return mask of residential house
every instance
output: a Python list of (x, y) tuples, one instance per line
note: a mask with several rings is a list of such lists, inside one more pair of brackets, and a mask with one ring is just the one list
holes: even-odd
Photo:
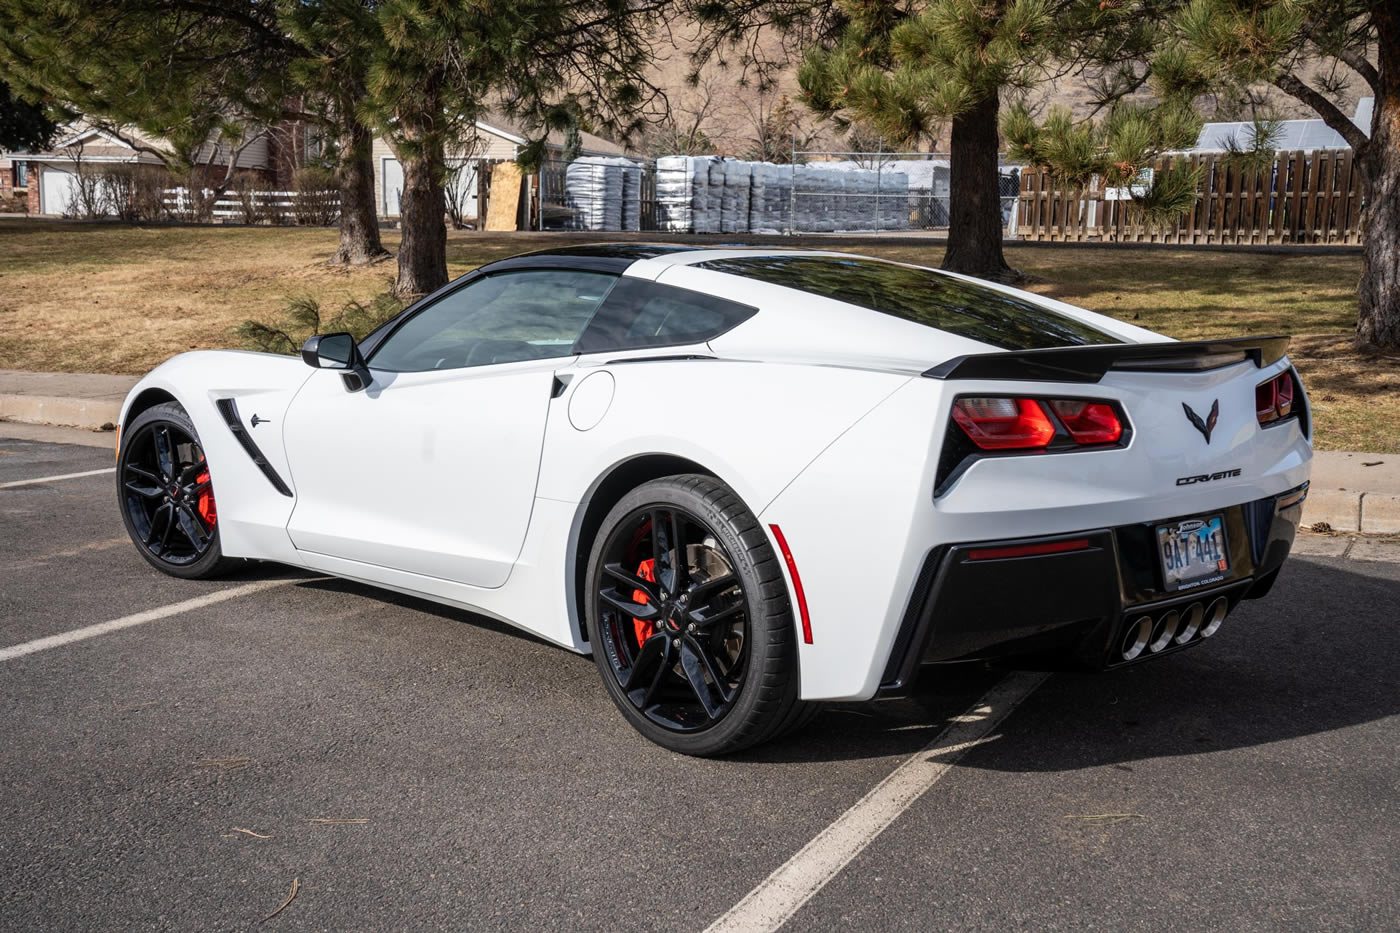
[[(0, 174), (6, 161), (24, 166), (23, 170), (10, 169), (11, 185), (24, 178), (29, 213), (58, 216), (71, 212), (75, 179), (79, 170), (120, 164), (163, 166), (161, 158), (146, 148), (164, 149), (162, 141), (129, 127), (113, 133), (79, 120), (61, 129), (53, 146), (46, 151), (18, 153), (0, 152)], [(237, 151), (236, 169), (259, 176), (268, 188), (286, 188), (290, 183), (290, 173), (303, 164), (310, 146), (299, 123), (262, 134)], [(209, 185), (224, 178), (232, 151), (227, 143), (209, 142), (196, 154), (196, 175)]]
[[(526, 137), (506, 118), (494, 115), (475, 122), (478, 143), (466, 154), (459, 153), (454, 161), (463, 165), (455, 180), (456, 195), (460, 200), (463, 216), (477, 216), (480, 186), (473, 160), (510, 160), (516, 158), (526, 143)], [(403, 180), (402, 167), (385, 139), (375, 137), (372, 148), (374, 164), (376, 209), (381, 218), (396, 218), (400, 214), (399, 203)], [(626, 147), (586, 132), (581, 134), (581, 156), (631, 156)], [(546, 137), (547, 158), (558, 158), (563, 152), (564, 135), (563, 131), (553, 131)]]

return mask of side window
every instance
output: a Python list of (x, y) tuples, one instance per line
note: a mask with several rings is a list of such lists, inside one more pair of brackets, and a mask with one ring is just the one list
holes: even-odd
[(625, 276), (620, 279), (580, 339), (577, 348), (581, 354), (614, 350), (674, 346), (704, 342), (720, 335), (757, 313), (756, 308), (690, 290)]
[(614, 275), (576, 270), (521, 270), (486, 276), (446, 295), (408, 319), (378, 345), (368, 360), (371, 368), (393, 372), (417, 372), (569, 356), (593, 314), (616, 281)]

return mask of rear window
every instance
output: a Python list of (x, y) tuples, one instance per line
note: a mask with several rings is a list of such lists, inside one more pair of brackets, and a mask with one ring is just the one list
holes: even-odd
[(928, 270), (868, 259), (808, 256), (751, 256), (698, 262), (697, 267), (733, 274), (826, 297), (907, 320), (1006, 350), (1026, 350), (1080, 345), (1121, 343), (1123, 339), (1087, 324), (1010, 295)]
[(756, 313), (756, 308), (689, 290), (625, 276), (618, 280), (576, 345), (575, 352), (586, 353), (685, 345), (707, 341), (733, 328)]

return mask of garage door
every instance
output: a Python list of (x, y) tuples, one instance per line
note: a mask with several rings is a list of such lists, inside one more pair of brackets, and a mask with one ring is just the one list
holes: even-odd
[(73, 173), (58, 169), (44, 167), (40, 172), (40, 213), (61, 215), (67, 213), (73, 197), (73, 187), (76, 179)]
[[(399, 161), (392, 157), (384, 157), (381, 164), (382, 193), (380, 208), (384, 217), (396, 217), (400, 215), (400, 200), (403, 184), (403, 170)], [(454, 185), (463, 216), (473, 217), (478, 215), (478, 189), (476, 165), (468, 160), (470, 164), (466, 164), (456, 173)]]

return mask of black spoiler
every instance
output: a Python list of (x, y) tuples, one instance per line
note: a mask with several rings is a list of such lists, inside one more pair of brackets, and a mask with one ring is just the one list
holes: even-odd
[(1098, 345), (964, 355), (950, 359), (924, 372), (923, 376), (944, 380), (959, 379), (1072, 382), (1095, 383), (1110, 370), (1131, 371), (1188, 372), (1214, 369), (1251, 359), (1259, 367), (1270, 365), (1285, 355), (1291, 337), (1270, 336), (1198, 341)]

